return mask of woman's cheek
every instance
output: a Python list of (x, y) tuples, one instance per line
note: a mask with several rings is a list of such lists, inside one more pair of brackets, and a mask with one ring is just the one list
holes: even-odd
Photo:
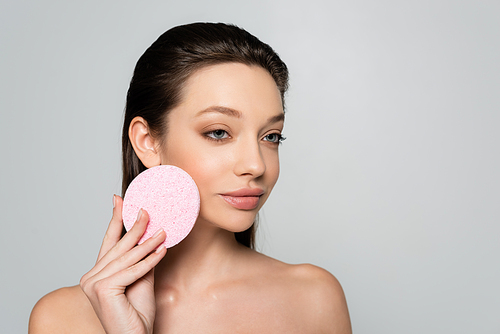
[[(217, 158), (217, 156), (208, 154), (193, 153), (190, 159), (184, 162), (186, 172), (188, 172), (195, 181), (199, 188), (203, 188), (212, 182), (217, 180), (221, 181), (220, 179), (221, 173), (221, 169), (225, 164), (224, 162)], [(207, 189), (199, 189), (201, 192)], [(213, 192), (217, 189), (212, 189)]]
[(277, 150), (274, 150), (266, 152), (266, 171), (268, 174), (269, 179), (273, 186), (276, 182), (279, 176), (280, 170), (279, 159), (279, 155)]

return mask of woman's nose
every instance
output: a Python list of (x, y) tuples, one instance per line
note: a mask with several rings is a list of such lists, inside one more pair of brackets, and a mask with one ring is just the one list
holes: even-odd
[(250, 175), (255, 178), (260, 176), (264, 174), (266, 167), (265, 161), (261, 151), (261, 148), (258, 142), (251, 142), (247, 141), (242, 143), (236, 147), (236, 162), (234, 168), (235, 174), (239, 176), (244, 175)]

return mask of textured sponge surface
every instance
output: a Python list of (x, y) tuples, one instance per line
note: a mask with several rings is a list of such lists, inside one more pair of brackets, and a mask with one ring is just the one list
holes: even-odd
[(193, 179), (183, 170), (177, 167), (168, 165), (163, 165), (150, 168), (139, 174), (130, 184), (126, 191), (124, 198), (122, 214), (124, 225), (127, 231), (131, 229), (136, 220), (140, 208), (147, 211), (149, 215), (149, 221), (145, 233), (139, 241), (139, 245), (152, 236), (162, 227), (167, 236), (164, 245), (168, 248), (177, 244), (187, 236), (193, 227), (199, 214), (200, 200), (198, 189)]

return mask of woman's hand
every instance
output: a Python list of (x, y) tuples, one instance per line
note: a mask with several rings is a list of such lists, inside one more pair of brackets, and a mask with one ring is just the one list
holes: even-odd
[(120, 197), (115, 195), (113, 199), (114, 206), (112, 218), (102, 244), (95, 266), (80, 279), (80, 286), (90, 301), (106, 333), (132, 334), (152, 333), (156, 309), (154, 291), (154, 268), (167, 252), (163, 245), (159, 246), (165, 239), (165, 232), (161, 231), (140, 245), (136, 246), (145, 231), (149, 219), (147, 212), (141, 209), (135, 224), (121, 240), (122, 225), (122, 209), (123, 201)]

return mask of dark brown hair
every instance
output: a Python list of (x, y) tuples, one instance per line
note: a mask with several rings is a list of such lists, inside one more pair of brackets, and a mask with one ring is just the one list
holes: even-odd
[[(284, 95), (288, 87), (288, 71), (286, 66), (273, 49), (246, 31), (233, 25), (218, 23), (193, 23), (172, 28), (160, 36), (145, 52), (137, 62), (127, 95), (122, 137), (122, 157), (123, 171), (122, 192), (123, 196), (131, 181), (141, 172), (147, 169), (136, 155), (129, 139), (128, 132), (131, 121), (138, 116), (142, 117), (147, 123), (152, 136), (158, 139), (161, 145), (168, 129), (168, 112), (181, 103), (182, 88), (189, 76), (202, 67), (223, 63), (234, 62), (259, 66), (268, 71), (273, 78), (281, 94), (281, 98), (284, 106)], [(250, 248), (254, 248), (255, 236), (255, 222), (250, 228), (244, 231), (234, 233), (238, 242)]]

